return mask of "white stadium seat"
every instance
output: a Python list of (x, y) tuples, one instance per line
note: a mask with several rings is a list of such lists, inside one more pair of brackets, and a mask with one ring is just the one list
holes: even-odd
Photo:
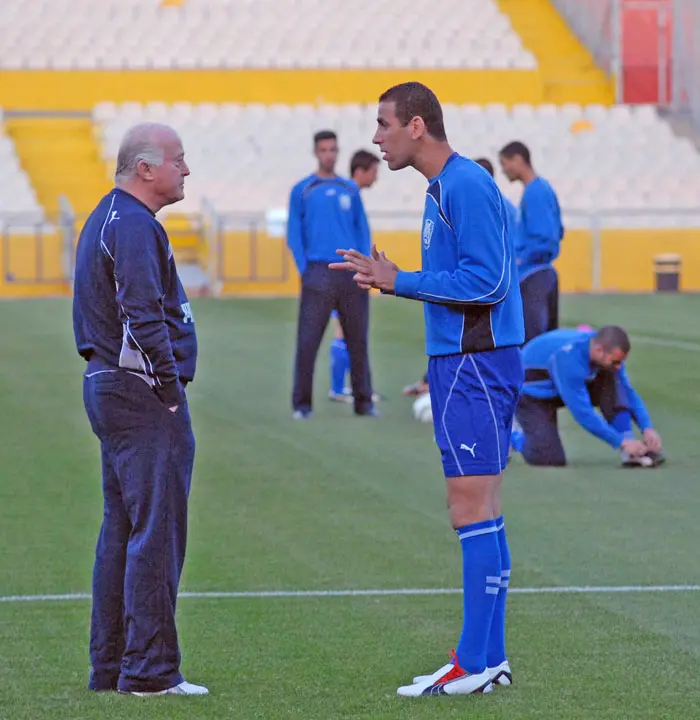
[(356, 0), (344, 3), (321, 0), (189, 0), (180, 7), (160, 7), (160, 0), (11, 0), (2, 0), (0, 7), (0, 67), (111, 68), (179, 68), (298, 67), (501, 68), (532, 69), (538, 66), (533, 54), (524, 49), (507, 16), (500, 12), (495, 0), (433, 0), (428, 18), (421, 5), (409, 0)]
[[(604, 224), (621, 226), (642, 221), (641, 210), (652, 208), (670, 211), (660, 225), (689, 226), (688, 211), (698, 209), (695, 224), (700, 220), (700, 155), (688, 140), (676, 137), (652, 108), (623, 109), (597, 107), (589, 114), (577, 106), (517, 106), (511, 110), (502, 105), (444, 105), (447, 133), (454, 148), (470, 157), (487, 156), (498, 166), (498, 150), (512, 140), (522, 140), (532, 149), (534, 168), (553, 183), (564, 209), (592, 212), (599, 210), (626, 212), (624, 219), (605, 217)], [(375, 126), (375, 106), (347, 105), (207, 105), (126, 103), (117, 107), (105, 103), (95, 107), (94, 116), (105, 157), (114, 160), (122, 134), (133, 123), (142, 120), (168, 121), (181, 132), (192, 174), (187, 183), (187, 203), (173, 210), (198, 211), (205, 196), (221, 213), (265, 212), (286, 206), (291, 185), (313, 170), (312, 135), (316, 130), (328, 128), (337, 131), (341, 150), (338, 171), (347, 173), (351, 153), (360, 148), (372, 149), (371, 141)], [(425, 180), (415, 171), (393, 173), (382, 167), (378, 183), (363, 196), (374, 227), (388, 228), (415, 227), (423, 210)], [(517, 202), (522, 187), (508, 183), (497, 166), (497, 180), (508, 197)], [(662, 137), (664, 153), (649, 152), (649, 145)], [(587, 225), (589, 220), (575, 216), (569, 226)], [(636, 129), (638, 118), (644, 123), (643, 133)], [(589, 121), (578, 128), (576, 123), (581, 120)]]
[[(22, 224), (29, 224), (42, 222), (44, 215), (28, 176), (21, 168), (15, 149), (14, 143), (5, 133), (0, 120), (0, 217), (6, 220), (11, 220), (13, 225)], [(3, 113), (0, 109), (0, 119)]]

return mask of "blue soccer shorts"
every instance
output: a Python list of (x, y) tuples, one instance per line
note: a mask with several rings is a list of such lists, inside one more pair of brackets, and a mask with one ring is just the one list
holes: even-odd
[(488, 475), (499, 475), (507, 465), (512, 427), (524, 375), (520, 349), (514, 346), (485, 352), (433, 357), (429, 359), (428, 376), (436, 442), (441, 452), (445, 477)]

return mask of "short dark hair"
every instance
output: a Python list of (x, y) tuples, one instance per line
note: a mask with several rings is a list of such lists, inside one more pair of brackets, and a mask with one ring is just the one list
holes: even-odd
[(624, 329), (618, 326), (611, 325), (600, 328), (594, 337), (595, 342), (608, 352), (619, 349), (626, 354), (630, 353), (631, 345), (629, 337)]
[(335, 132), (331, 130), (322, 130), (315, 133), (313, 140), (314, 144), (314, 148), (319, 142), (326, 140), (337, 140), (337, 136)]
[(420, 117), (424, 121), (428, 134), (436, 140), (443, 142), (447, 139), (445, 131), (441, 105), (433, 91), (423, 84), (416, 82), (406, 82), (392, 87), (385, 91), (379, 98), (379, 102), (393, 102), (395, 106), (395, 112), (401, 126), (406, 127), (413, 117)]
[(525, 144), (519, 141), (515, 141), (509, 143), (502, 148), (499, 154), (507, 158), (511, 158), (517, 155), (521, 156), (527, 165), (531, 165), (531, 156), (530, 151)]
[(350, 176), (352, 177), (358, 169), (365, 170), (369, 170), (371, 167), (380, 162), (379, 157), (373, 153), (366, 150), (362, 149), (355, 152), (351, 158), (350, 167)]
[(494, 168), (492, 163), (486, 158), (479, 158), (474, 161), (482, 167), (487, 170), (491, 177), (494, 177)]

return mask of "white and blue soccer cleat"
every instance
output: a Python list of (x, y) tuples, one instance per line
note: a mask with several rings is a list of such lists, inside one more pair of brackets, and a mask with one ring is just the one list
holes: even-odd
[[(507, 660), (495, 667), (487, 667), (487, 671), (489, 674), (492, 685), (505, 687), (513, 684), (513, 678), (510, 666)], [(413, 680), (414, 683), (418, 683), (424, 681), (431, 676), (422, 675), (420, 676), (416, 676)]]
[(412, 684), (398, 688), (397, 694), (402, 697), (414, 697), (448, 695), (485, 694), (492, 692), (493, 688), (490, 676), (487, 670), (477, 674), (470, 673), (459, 666), (456, 654), (453, 649), (453, 660), (431, 675), (422, 676), (420, 680)]

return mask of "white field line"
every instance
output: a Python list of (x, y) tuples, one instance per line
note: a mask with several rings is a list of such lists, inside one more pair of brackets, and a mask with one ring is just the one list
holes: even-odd
[(676, 349), (685, 350), (692, 352), (700, 352), (700, 343), (688, 341), (682, 341), (644, 336), (632, 335), (630, 338), (633, 343), (637, 343), (660, 347), (664, 347)]
[[(387, 596), (431, 596), (461, 594), (462, 590), (458, 588), (400, 588), (396, 589), (267, 591), (216, 592), (181, 592), (178, 598), (211, 599), (228, 599), (297, 598), (351, 597), (364, 596), (376, 597)], [(671, 592), (693, 592), (700, 591), (700, 585), (660, 585), (656, 586), (571, 586), (528, 588), (509, 588), (509, 594), (597, 594)], [(91, 599), (91, 595), (87, 593), (0, 596), (0, 603), (65, 602)], [(648, 345), (700, 352), (700, 343), (649, 337), (636, 335), (631, 337), (633, 341)]]
[[(401, 596), (433, 596), (462, 594), (462, 588), (398, 588), (392, 589), (301, 590), (218, 592), (181, 592), (178, 598), (207, 599), (238, 599), (366, 597)], [(694, 592), (700, 591), (700, 585), (631, 585), (627, 586), (566, 586), (509, 588), (509, 595), (570, 594), (608, 594), (631, 593)], [(27, 595), (0, 596), (0, 603), (68, 602), (90, 600), (92, 596), (88, 593), (71, 593), (65, 594)]]

